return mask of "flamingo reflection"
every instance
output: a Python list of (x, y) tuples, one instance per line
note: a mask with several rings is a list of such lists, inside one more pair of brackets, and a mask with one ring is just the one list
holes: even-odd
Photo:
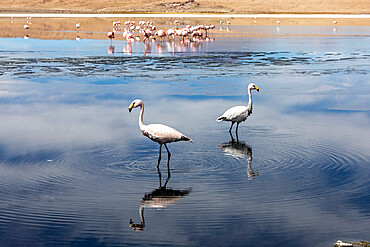
[(123, 53), (128, 54), (132, 54), (132, 46), (131, 42), (129, 42), (126, 44), (127, 45), (123, 47)]
[(108, 48), (108, 54), (113, 54), (115, 51), (115, 47), (112, 45), (111, 44)]
[(144, 55), (146, 55), (150, 54), (152, 50), (152, 46), (151, 43), (147, 43), (143, 42), (144, 46)]
[(144, 208), (148, 208), (161, 209), (165, 208), (168, 206), (176, 204), (179, 199), (184, 197), (190, 194), (193, 188), (190, 188), (179, 190), (174, 189), (167, 186), (169, 180), (171, 176), (169, 166), (169, 159), (167, 162), (167, 178), (164, 184), (162, 186), (162, 176), (161, 172), (159, 168), (159, 160), (157, 168), (159, 180), (159, 188), (145, 194), (140, 203), (139, 208), (140, 224), (135, 223), (131, 218), (129, 222), (132, 230), (137, 231), (143, 231), (145, 227)]
[(237, 139), (235, 140), (230, 132), (231, 140), (230, 142), (219, 144), (217, 146), (218, 148), (224, 151), (225, 155), (234, 157), (235, 158), (243, 158), (247, 157), (247, 163), (248, 161), (247, 167), (247, 171), (248, 179), (250, 180), (255, 178), (259, 175), (258, 170), (252, 168), (252, 147), (246, 144), (242, 141), (239, 141), (238, 135), (236, 134)]

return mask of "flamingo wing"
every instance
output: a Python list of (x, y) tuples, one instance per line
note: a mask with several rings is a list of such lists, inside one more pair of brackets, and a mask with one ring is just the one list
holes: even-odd
[(161, 144), (166, 143), (181, 141), (183, 140), (192, 142), (192, 140), (184, 135), (178, 131), (168, 126), (160, 124), (149, 124), (151, 125), (147, 125), (142, 129), (142, 133), (146, 136), (152, 140)]
[(240, 122), (245, 121), (248, 116), (252, 113), (252, 108), (247, 106), (235, 106), (225, 111), (225, 113), (223, 115), (218, 118), (217, 117), (217, 121), (225, 121)]

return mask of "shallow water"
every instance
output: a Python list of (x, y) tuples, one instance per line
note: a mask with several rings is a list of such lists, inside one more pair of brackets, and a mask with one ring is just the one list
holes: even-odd
[[(201, 246), (330, 246), (339, 239), (351, 241), (370, 240), (370, 184), (368, 180), (370, 173), (370, 140), (369, 27), (338, 27), (334, 36), (332, 27), (311, 27), (231, 26), (230, 32), (218, 32), (210, 35), (215, 40), (195, 43), (164, 42), (128, 44), (124, 41), (91, 39), (71, 40), (0, 38), (0, 117), (0, 232), (1, 246)], [(167, 155), (164, 147), (159, 171), (157, 167), (158, 145), (145, 138), (138, 129), (138, 108), (129, 113), (127, 108), (134, 98), (143, 99), (145, 106), (144, 123), (164, 123), (176, 128), (194, 140), (193, 144), (182, 142), (167, 145), (172, 154), (167, 171)], [(247, 103), (246, 86), (254, 81), (261, 89), (253, 92), (254, 113), (239, 128), (238, 142), (232, 140), (228, 132), (229, 123), (218, 123), (214, 120), (231, 106)], [(255, 36), (239, 35), (247, 32), (264, 34)], [(146, 223), (141, 224), (141, 215)]]

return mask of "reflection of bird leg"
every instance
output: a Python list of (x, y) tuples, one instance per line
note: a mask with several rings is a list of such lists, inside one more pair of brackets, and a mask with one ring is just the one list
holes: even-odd
[(230, 135), (231, 134), (232, 128), (234, 124), (234, 123), (233, 121), (229, 130)]
[(167, 167), (168, 175), (166, 181), (164, 185), (164, 188), (166, 188), (168, 182), (171, 176), (169, 165), (170, 159), (170, 155), (167, 163)]

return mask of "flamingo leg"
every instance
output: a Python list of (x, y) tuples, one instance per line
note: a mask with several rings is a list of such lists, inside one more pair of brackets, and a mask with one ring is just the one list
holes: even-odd
[(233, 125), (234, 125), (234, 123), (233, 121), (229, 130), (229, 133), (231, 133)]
[(236, 131), (236, 135), (238, 135), (238, 129), (239, 123), (237, 123)]
[(235, 142), (235, 138), (234, 140), (233, 136), (231, 132), (229, 132), (231, 138), (231, 142), (234, 143)]
[(167, 151), (168, 155), (168, 161), (169, 161), (171, 154), (166, 144), (164, 142), (164, 145)]
[(161, 178), (161, 173), (159, 167), (160, 166), (157, 166), (157, 170), (159, 178), (159, 183), (160, 187), (162, 187)]
[(159, 168), (159, 166), (161, 159), (161, 152), (162, 144), (160, 144), (159, 149), (159, 155), (157, 168)]
[(239, 143), (238, 132), (236, 132), (236, 137), (237, 143)]

